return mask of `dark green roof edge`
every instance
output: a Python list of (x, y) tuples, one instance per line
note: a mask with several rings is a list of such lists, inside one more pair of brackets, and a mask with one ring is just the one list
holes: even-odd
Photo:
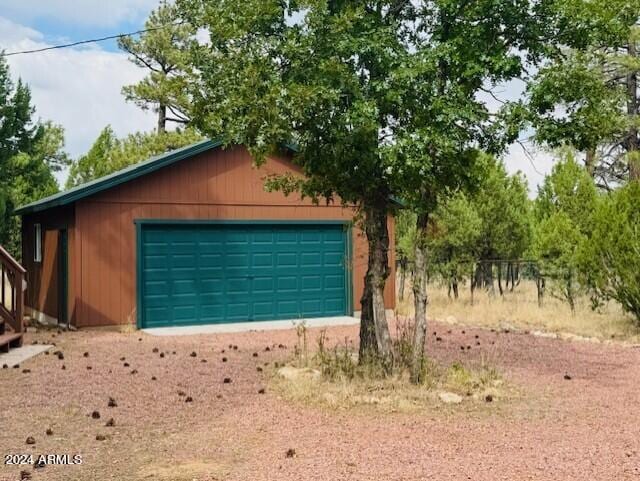
[(145, 175), (184, 159), (212, 149), (217, 148), (224, 144), (219, 140), (205, 140), (156, 156), (113, 173), (70, 189), (22, 206), (15, 210), (16, 214), (21, 215), (38, 212), (51, 208), (67, 205), (92, 195)]
[(406, 202), (403, 200), (395, 196), (390, 196), (389, 199), (392, 205), (394, 205), (397, 207), (402, 208), (406, 208), (407, 206)]

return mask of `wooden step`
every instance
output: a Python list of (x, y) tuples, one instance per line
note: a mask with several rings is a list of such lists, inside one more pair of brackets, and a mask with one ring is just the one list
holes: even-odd
[(8, 332), (0, 336), (0, 352), (8, 352), (10, 348), (20, 347), (22, 344), (23, 333), (16, 333)]

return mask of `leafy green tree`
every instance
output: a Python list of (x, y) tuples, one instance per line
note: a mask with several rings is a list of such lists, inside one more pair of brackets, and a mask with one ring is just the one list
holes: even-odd
[(541, 274), (552, 281), (552, 294), (566, 301), (574, 311), (577, 296), (586, 291), (585, 271), (580, 267), (582, 251), (593, 234), (594, 226), (593, 214), (598, 203), (598, 193), (592, 178), (577, 162), (571, 152), (566, 151), (562, 160), (555, 165), (550, 175), (546, 177), (535, 203), (535, 217), (534, 238), (532, 246), (532, 254), (538, 263)]
[(640, 38), (640, 0), (565, 0), (552, 3), (555, 13), (555, 31), (548, 49), (548, 62), (531, 81), (528, 87), (533, 124), (538, 142), (553, 147), (568, 145), (586, 154), (586, 169), (608, 188), (623, 180), (640, 177), (640, 137), (638, 133), (638, 112), (640, 104), (638, 77), (640, 70), (639, 42)]
[(536, 226), (532, 248), (533, 252), (538, 263), (541, 274), (545, 277), (553, 280), (553, 286), (552, 294), (568, 303), (573, 312), (575, 308), (575, 303), (578, 295), (584, 291), (584, 285), (580, 284), (579, 273), (579, 254), (587, 239), (565, 211), (557, 211), (542, 219)]
[(589, 234), (593, 227), (593, 208), (597, 200), (598, 192), (593, 182), (576, 161), (574, 154), (569, 150), (565, 150), (561, 155), (560, 160), (554, 165), (551, 174), (547, 176), (539, 190), (534, 209), (536, 219), (541, 220), (558, 211), (563, 211), (576, 223), (582, 233)]
[(66, 185), (67, 189), (73, 187), (103, 176), (115, 170), (113, 164), (111, 157), (113, 151), (117, 148), (118, 140), (113, 131), (110, 125), (103, 129), (94, 143), (88, 152), (72, 163)]
[(603, 199), (596, 210), (592, 234), (582, 256), (582, 268), (588, 275), (589, 284), (594, 290), (597, 299), (601, 301), (616, 300), (624, 310), (634, 316), (636, 325), (640, 326), (640, 182), (632, 182)]
[[(369, 244), (369, 262), (362, 302), (361, 353), (372, 348), (386, 358), (392, 355), (382, 295), (388, 271), (386, 218), (391, 206), (389, 196), (397, 193), (413, 207), (420, 205), (429, 213), (438, 194), (459, 185), (466, 178), (480, 146), (497, 146), (499, 134), (513, 130), (497, 128), (488, 111), (476, 98), (483, 86), (519, 75), (523, 61), (518, 50), (538, 37), (537, 27), (523, 29), (540, 2), (483, 1), (330, 1), (284, 2), (277, 0), (224, 1), (182, 0), (178, 2), (189, 22), (209, 32), (211, 43), (199, 47), (194, 54), (195, 68), (200, 74), (194, 98), (194, 120), (207, 134), (222, 133), (226, 142), (246, 144), (259, 162), (282, 142), (295, 141), (300, 148), (295, 160), (301, 165), (307, 179), (272, 184), (284, 190), (297, 190), (311, 197), (337, 198), (360, 209)], [(426, 302), (420, 289), (415, 310), (422, 322), (417, 332), (424, 331)], [(426, 229), (426, 212), (419, 212), (419, 230)], [(424, 254), (421, 250), (415, 260), (422, 270)], [(421, 361), (424, 343), (419, 341)]]
[(15, 257), (20, 258), (20, 220), (12, 214), (14, 210), (19, 205), (33, 201), (43, 196), (55, 193), (58, 189), (53, 173), (60, 170), (69, 162), (63, 150), (64, 144), (63, 129), (49, 122), (43, 123), (33, 121), (34, 108), (31, 103), (30, 88), (19, 80), (14, 84), (11, 78), (8, 66), (4, 58), (0, 57), (0, 244), (5, 245)]
[(176, 6), (164, 0), (151, 14), (145, 25), (146, 32), (141, 34), (138, 39), (129, 36), (120, 38), (118, 42), (119, 47), (130, 55), (131, 62), (149, 71), (148, 75), (137, 84), (125, 86), (122, 91), (126, 98), (145, 110), (152, 108), (158, 113), (157, 126), (158, 134), (165, 131), (167, 122), (182, 124), (188, 124), (189, 120), (188, 108), (190, 100), (186, 93), (191, 69), (188, 59), (189, 46), (194, 39), (196, 31), (189, 23), (181, 21)]
[(396, 253), (399, 275), (399, 282), (398, 295), (400, 300), (404, 300), (404, 293), (406, 281), (406, 276), (413, 262), (413, 256), (415, 249), (415, 215), (411, 210), (403, 209), (396, 215), (395, 220)]
[(458, 286), (469, 274), (476, 258), (478, 245), (482, 230), (482, 220), (469, 196), (462, 191), (439, 205), (431, 220), (432, 224), (428, 244), (428, 251), (433, 264), (448, 284), (456, 299), (458, 298)]
[(383, 291), (389, 273), (387, 216), (391, 209), (391, 157), (395, 155), (391, 140), (397, 135), (394, 126), (400, 117), (405, 116), (405, 127), (412, 132), (411, 119), (416, 120), (407, 102), (413, 103), (413, 93), (423, 91), (421, 79), (410, 73), (419, 55), (413, 51), (415, 29), (410, 24), (419, 14), (410, 2), (282, 2), (278, 0), (228, 0), (214, 3), (196, 0), (179, 2), (191, 23), (209, 32), (211, 41), (194, 53), (195, 69), (201, 73), (194, 96), (194, 122), (209, 135), (222, 134), (226, 144), (242, 144), (248, 147), (258, 164), (283, 142), (295, 142), (298, 148), (295, 160), (302, 168), (306, 178), (282, 177), (271, 181), (269, 186), (288, 192), (296, 190), (313, 199), (332, 199), (359, 208), (369, 247), (369, 259), (362, 304), (360, 359), (377, 354), (388, 364), (392, 357), (392, 346), (384, 308)]
[(203, 139), (194, 129), (188, 128), (184, 130), (131, 134), (123, 139), (118, 139), (111, 127), (107, 126), (100, 134), (88, 152), (72, 163), (67, 183), (67, 188), (75, 186), (106, 175), (118, 170), (160, 154), (194, 143)]
[(531, 204), (528, 198), (528, 188), (526, 180), (519, 174), (511, 175), (507, 173), (503, 163), (487, 156), (485, 165), (484, 176), (471, 199), (481, 221), (481, 228), (476, 249), (478, 264), (473, 287), (482, 285), (494, 292), (494, 265), (497, 265), (499, 277), (499, 287), (502, 292), (501, 277), (503, 264), (497, 260), (517, 260), (522, 258), (531, 241)]
[(482, 157), (481, 151), (497, 155), (514, 139), (520, 129), (523, 113), (520, 104), (508, 104), (497, 112), (491, 111), (481, 97), (499, 84), (521, 76), (528, 65), (538, 59), (543, 46), (540, 40), (545, 34), (546, 1), (467, 1), (418, 1), (418, 9), (416, 55), (411, 57), (401, 81), (420, 79), (421, 86), (407, 93), (406, 106), (411, 113), (408, 123), (402, 115), (393, 127), (394, 179), (405, 200), (417, 213), (414, 286), (415, 322), (416, 326), (413, 346), (412, 381), (419, 382), (423, 372), (426, 331), (428, 236), (430, 221), (439, 201), (448, 198), (454, 192), (478, 181), (477, 175), (482, 173), (474, 167)]

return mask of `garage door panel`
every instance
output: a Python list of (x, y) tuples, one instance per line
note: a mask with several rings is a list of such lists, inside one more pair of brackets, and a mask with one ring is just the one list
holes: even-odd
[(277, 260), (277, 268), (286, 267), (297, 267), (298, 259), (298, 255), (295, 253), (278, 253), (276, 258)]
[(286, 232), (277, 232), (276, 236), (277, 240), (277, 244), (286, 245), (296, 244), (298, 240), (298, 236), (297, 232), (293, 231)]
[(326, 311), (333, 312), (338, 312), (346, 310), (345, 300), (342, 298), (329, 298), (324, 300), (324, 307)]
[(283, 301), (277, 302), (277, 312), (282, 315), (294, 318), (300, 316), (300, 310), (298, 307), (298, 300), (293, 300), (289, 301)]
[(192, 278), (176, 280), (172, 283), (172, 294), (177, 296), (181, 295), (185, 295), (194, 296), (196, 291), (196, 280)]
[(317, 252), (304, 252), (300, 254), (300, 266), (308, 268), (309, 267), (322, 267), (322, 253), (315, 251)]
[(248, 302), (232, 302), (227, 304), (227, 317), (231, 320), (247, 320), (250, 314)]
[(200, 287), (200, 294), (222, 294), (224, 289), (224, 280), (221, 278), (204, 278), (204, 273), (201, 272)]
[(342, 291), (345, 286), (345, 280), (344, 276), (334, 275), (324, 275), (324, 289), (338, 289)]
[(322, 280), (321, 276), (302, 276), (302, 291), (305, 292), (314, 291), (314, 293), (322, 290)]
[(251, 266), (255, 268), (259, 268), (264, 267), (272, 268), (274, 264), (273, 259), (273, 253), (269, 252), (261, 252), (252, 254), (251, 259)]
[(253, 232), (251, 240), (254, 245), (273, 245), (275, 240), (274, 236), (274, 232), (270, 231), (266, 231), (261, 231)]
[(277, 288), (278, 292), (294, 292), (298, 290), (298, 278), (295, 276), (278, 276)]
[(199, 256), (198, 261), (200, 268), (213, 268), (222, 269), (224, 262), (223, 253), (201, 253)]
[(308, 230), (310, 231), (305, 231), (301, 233), (300, 239), (300, 243), (304, 245), (305, 244), (320, 244), (322, 240), (322, 232), (314, 230)]
[(227, 279), (226, 284), (226, 293), (230, 295), (235, 295), (239, 294), (244, 295), (249, 295), (249, 290), (250, 280), (247, 278), (241, 278), (233, 277)]
[(144, 327), (280, 319), (292, 319), (345, 314), (347, 310), (345, 261), (346, 251), (346, 234), (341, 225), (303, 225), (289, 224), (227, 225), (223, 224), (197, 225), (146, 225), (142, 231), (142, 323)]
[(252, 292), (254, 294), (274, 294), (274, 287), (275, 283), (274, 281), (274, 277), (270, 276), (268, 277), (256, 277), (253, 279)]
[(322, 299), (312, 299), (308, 300), (301, 300), (302, 310), (307, 316), (312, 315), (318, 314), (318, 315), (322, 313), (322, 303), (323, 305)]
[(168, 258), (168, 254), (146, 254), (145, 257), (145, 264), (150, 268), (156, 268), (163, 269), (167, 266)]
[(145, 318), (150, 325), (157, 324), (161, 325), (171, 322), (171, 318), (169, 314), (169, 309), (165, 306), (157, 307), (153, 307), (149, 306), (144, 310), (145, 314)]
[(274, 314), (274, 301), (264, 301), (262, 302), (254, 302), (253, 305), (254, 316), (257, 320), (259, 318), (262, 319), (271, 319)]
[(249, 255), (243, 252), (235, 253), (233, 251), (228, 253), (224, 256), (226, 261), (225, 266), (227, 268), (236, 268), (234, 269), (243, 268), (249, 268)]
[(196, 307), (193, 305), (188, 305), (184, 306), (177, 306), (173, 307), (172, 311), (173, 319), (176, 323), (190, 323), (196, 316)]

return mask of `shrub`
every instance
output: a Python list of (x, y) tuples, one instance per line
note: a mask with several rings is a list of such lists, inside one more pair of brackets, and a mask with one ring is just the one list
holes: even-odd
[(582, 263), (598, 301), (606, 301), (612, 299), (620, 303), (623, 309), (634, 316), (636, 325), (640, 326), (640, 182), (631, 182), (602, 201), (596, 212), (592, 238), (582, 255)]

